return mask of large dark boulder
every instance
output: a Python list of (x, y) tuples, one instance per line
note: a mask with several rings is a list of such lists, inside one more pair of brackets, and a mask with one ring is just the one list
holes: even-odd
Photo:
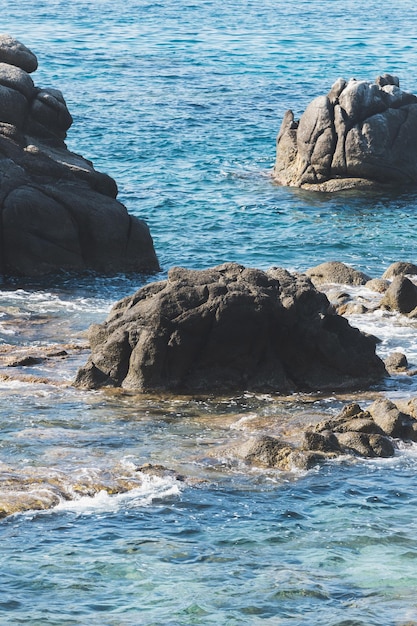
[(293, 275), (283, 269), (273, 268), (266, 272), (231, 263), (205, 270), (170, 269), (167, 280), (150, 284), (116, 304), (105, 323), (90, 327), (91, 357), (86, 366), (79, 371), (75, 384), (81, 387), (93, 388), (105, 385), (114, 385), (142, 392), (166, 390), (174, 392), (209, 392), (257, 390), (285, 393), (301, 390), (349, 389), (369, 386), (386, 374), (383, 362), (375, 355), (375, 338), (368, 337), (349, 325), (347, 320), (335, 314), (325, 294), (318, 292), (305, 275)]
[(273, 177), (279, 184), (321, 191), (337, 191), (341, 189), (379, 187), (389, 184), (417, 184), (417, 96), (399, 89), (399, 78), (386, 74), (377, 78), (375, 82), (352, 79), (348, 81), (338, 79), (327, 95), (316, 98), (307, 107), (299, 121), (295, 121), (293, 112), (289, 110), (285, 115), (278, 135), (276, 160)]
[(145, 222), (129, 214), (124, 206), (116, 200), (117, 186), (112, 178), (95, 170), (91, 162), (68, 150), (64, 142), (72, 120), (62, 93), (56, 89), (43, 89), (36, 87), (29, 73), (37, 69), (37, 57), (22, 44), (6, 34), (0, 36), (0, 273), (12, 275), (38, 275), (62, 270), (80, 272), (88, 270), (109, 273), (132, 271), (151, 272), (159, 269), (150, 232)]

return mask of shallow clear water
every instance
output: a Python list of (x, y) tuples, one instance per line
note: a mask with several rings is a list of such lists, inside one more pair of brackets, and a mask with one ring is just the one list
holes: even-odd
[[(417, 624), (416, 582), (416, 447), (403, 447), (393, 460), (332, 463), (307, 473), (250, 470), (222, 450), (252, 432), (289, 433), (338, 410), (348, 398), (304, 397), (168, 398), (76, 391), (69, 386), (78, 366), (86, 361), (85, 330), (91, 322), (102, 320), (114, 301), (138, 288), (151, 277), (120, 276), (109, 279), (89, 277), (78, 280), (65, 277), (48, 281), (9, 281), (0, 286), (0, 347), (53, 348), (67, 343), (76, 347), (65, 357), (19, 369), (10, 379), (0, 363), (0, 481), (16, 481), (16, 501), (27, 484), (34, 498), (60, 502), (48, 511), (22, 513), (3, 519), (0, 525), (2, 568), (0, 624), (60, 625), (289, 624), (347, 626)], [(40, 67), (33, 77), (37, 86), (61, 88), (75, 121), (66, 143), (118, 180), (120, 200), (134, 213), (148, 220), (163, 271), (174, 265), (200, 268), (231, 260), (265, 269), (274, 264), (301, 271), (326, 260), (341, 260), (377, 278), (392, 261), (415, 259), (417, 192), (345, 194), (332, 196), (276, 187), (268, 176), (275, 158), (275, 139), (284, 112), (291, 107), (298, 117), (313, 97), (327, 92), (338, 76), (371, 79), (386, 71), (399, 75), (403, 88), (417, 92), (416, 6), (409, 0), (385, 3), (332, 0), (317, 2), (181, 0), (175, 3), (146, 1), (24, 0), (13, 4), (0, 0), (3, 28), (37, 53)], [(351, 318), (356, 325), (383, 338), (381, 356), (400, 348), (416, 366), (415, 323), (397, 316), (376, 314)], [(407, 397), (416, 393), (414, 378), (400, 377), (385, 382), (388, 397)], [(151, 478), (135, 469), (145, 463), (162, 464), (188, 477), (185, 482), (172, 475)], [(130, 489), (117, 496), (105, 492), (118, 489), (124, 480)], [(95, 496), (86, 488), (93, 482), (104, 486)], [(73, 498), (61, 498), (63, 486)], [(365, 405), (374, 395), (359, 398)]]

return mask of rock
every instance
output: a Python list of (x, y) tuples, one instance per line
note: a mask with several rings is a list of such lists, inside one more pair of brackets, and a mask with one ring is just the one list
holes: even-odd
[(388, 279), (386, 280), (392, 279), (397, 276), (410, 275), (417, 275), (417, 266), (411, 263), (407, 262), (395, 262), (388, 267), (383, 274), (382, 279)]
[(346, 189), (358, 189), (377, 188), (385, 185), (412, 184), (417, 183), (417, 97), (400, 89), (398, 78), (387, 74), (378, 77), (375, 82), (352, 79), (348, 81), (339, 78), (326, 96), (319, 96), (308, 105), (299, 122), (295, 121), (293, 111), (288, 111), (284, 116), (277, 140), (277, 153), (273, 176), (277, 183), (319, 191), (331, 192)]
[(260, 437), (250, 439), (242, 444), (236, 446), (231, 450), (232, 454), (243, 459), (246, 463), (260, 467), (283, 470), (288, 471), (294, 468), (305, 470), (311, 469), (326, 460), (335, 456), (334, 454), (327, 454), (316, 451), (298, 449), (291, 445), (276, 438), (264, 435)]
[(394, 278), (390, 286), (385, 293), (380, 303), (380, 307), (393, 311), (397, 311), (403, 314), (410, 314), (417, 306), (417, 288), (409, 279), (402, 275), (399, 275)]
[(413, 441), (417, 441), (417, 398), (415, 397), (410, 399), (401, 401), (397, 401), (396, 405), (399, 410), (406, 414), (406, 416), (410, 417), (411, 419), (408, 426), (409, 430), (408, 434), (408, 438)]
[(406, 357), (403, 353), (395, 352), (389, 355), (384, 361), (387, 371), (391, 374), (405, 372), (408, 370), (408, 362)]
[(363, 411), (359, 405), (354, 402), (345, 406), (337, 416), (321, 422), (305, 433), (304, 447), (320, 450), (330, 446), (335, 453), (344, 454), (352, 454), (363, 457), (388, 457), (394, 454), (395, 448), (383, 429), (376, 421), (369, 411)]
[(371, 291), (378, 293), (385, 293), (388, 288), (390, 285), (390, 281), (388, 280), (375, 278), (370, 280), (366, 282), (365, 287)]
[(363, 411), (357, 403), (353, 403), (345, 406), (339, 414), (333, 418), (321, 422), (316, 425), (313, 432), (318, 433), (335, 433), (358, 432), (373, 434), (385, 434), (384, 432), (373, 419), (371, 415), (368, 411)]
[(0, 34), (0, 62), (9, 64), (20, 68), (28, 73), (34, 72), (38, 66), (37, 58), (29, 49), (17, 40), (6, 34)]
[(385, 458), (393, 456), (395, 453), (395, 447), (388, 437), (378, 434), (370, 434), (362, 432), (357, 432), (347, 431), (349, 432), (339, 433), (336, 436), (339, 444), (345, 453), (353, 454), (359, 456), (367, 458), (380, 457)]
[(0, 35), (0, 234), (2, 242), (2, 253), (0, 257), (0, 273), (8, 275), (39, 275), (61, 271), (114, 273), (131, 271), (142, 272), (156, 272), (159, 267), (149, 230), (145, 222), (129, 214), (124, 206), (116, 200), (118, 186), (108, 175), (97, 172), (90, 161), (68, 150), (64, 142), (67, 132), (73, 121), (62, 93), (56, 89), (43, 89), (36, 87), (29, 73), (37, 69), (37, 57), (22, 44), (7, 35)]
[(359, 315), (368, 313), (369, 309), (361, 303), (355, 302), (350, 302), (338, 307), (337, 312), (340, 315), (347, 315), (345, 316), (354, 315)]
[(369, 407), (369, 411), (373, 419), (381, 428), (385, 433), (391, 437), (406, 440), (417, 441), (417, 420), (399, 410), (394, 403), (387, 399), (378, 399)]
[(386, 373), (383, 363), (375, 354), (375, 340), (349, 325), (348, 321), (332, 312), (327, 297), (316, 289), (305, 275), (291, 274), (284, 269), (274, 268), (266, 272), (231, 263), (205, 270), (170, 269), (167, 280), (147, 285), (135, 294), (116, 303), (105, 323), (90, 327), (89, 335), (92, 352), (88, 363), (78, 371), (75, 386), (95, 388), (105, 385), (115, 385), (140, 392), (163, 391), (191, 393), (200, 392), (204, 393), (251, 390), (288, 393), (298, 390), (348, 389), (365, 387), (381, 379)]
[(258, 438), (253, 438), (243, 443), (235, 453), (246, 461), (245, 462), (270, 468), (291, 469), (291, 462), (290, 458), (294, 448), (287, 443), (281, 441), (273, 437), (267, 436), (262, 436)]
[(336, 452), (341, 453), (341, 449), (338, 441), (334, 433), (329, 430), (326, 430), (322, 432), (316, 432), (312, 430), (307, 430), (304, 434), (304, 438), (302, 444), (302, 449), (324, 452)]
[(370, 280), (369, 276), (342, 263), (337, 261), (333, 261), (323, 263), (306, 271), (306, 275), (308, 276), (315, 286), (332, 283), (352, 285), (364, 285)]

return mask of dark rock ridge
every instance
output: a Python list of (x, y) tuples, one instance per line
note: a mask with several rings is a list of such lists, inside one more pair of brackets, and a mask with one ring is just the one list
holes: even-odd
[(290, 110), (285, 114), (277, 140), (277, 153), (273, 176), (279, 184), (321, 191), (337, 191), (343, 189), (377, 187), (389, 184), (413, 184), (417, 182), (417, 96), (400, 89), (398, 77), (385, 74), (378, 77), (375, 82), (351, 79), (347, 83), (343, 78), (336, 81), (327, 95), (318, 97), (309, 104), (298, 122), (294, 118), (294, 113)]
[(283, 269), (273, 268), (266, 272), (231, 263), (205, 270), (170, 269), (167, 280), (147, 285), (133, 295), (117, 303), (104, 323), (90, 327), (91, 357), (85, 367), (79, 370), (75, 383), (78, 387), (95, 388), (105, 385), (114, 385), (141, 392), (159, 391), (216, 393), (226, 391), (259, 390), (287, 393), (299, 390), (313, 390), (365, 388), (387, 374), (382, 362), (375, 354), (375, 339), (350, 326), (347, 320), (335, 314), (325, 294), (318, 292), (306, 275), (292, 274)]
[(155, 271), (159, 269), (149, 230), (145, 222), (129, 214), (124, 206), (116, 200), (117, 186), (112, 178), (95, 170), (91, 162), (68, 150), (64, 142), (72, 119), (60, 90), (36, 87), (30, 75), (37, 67), (37, 57), (22, 44), (8, 35), (0, 36), (0, 273), (14, 275), (36, 275), (64, 270), (79, 272), (90, 270), (105, 273), (116, 273), (122, 271)]

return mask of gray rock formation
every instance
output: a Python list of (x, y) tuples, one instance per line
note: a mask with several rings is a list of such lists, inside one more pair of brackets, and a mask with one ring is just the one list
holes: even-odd
[(377, 381), (386, 374), (382, 361), (375, 355), (375, 340), (349, 325), (347, 320), (333, 313), (326, 295), (317, 291), (305, 275), (293, 275), (281, 268), (273, 268), (266, 272), (233, 264), (226, 264), (202, 271), (172, 268), (166, 281), (150, 284), (116, 304), (105, 323), (90, 327), (91, 359), (79, 372), (75, 384), (81, 387), (93, 388), (105, 385), (114, 385), (142, 392), (166, 390), (173, 392), (211, 392), (257, 390), (285, 393), (301, 390), (363, 388)]
[(278, 184), (320, 191), (336, 191), (353, 188), (373, 188), (391, 184), (417, 184), (417, 96), (399, 89), (399, 78), (386, 74), (377, 78), (375, 82), (352, 79), (348, 81), (338, 79), (327, 95), (316, 98), (308, 105), (299, 122), (295, 121), (293, 112), (289, 110), (285, 115), (278, 135), (276, 160), (273, 176)]
[(38, 275), (62, 270), (79, 272), (90, 270), (106, 273), (133, 271), (153, 272), (159, 269), (149, 230), (145, 222), (128, 214), (126, 208), (116, 200), (117, 186), (112, 178), (95, 170), (91, 162), (68, 150), (64, 142), (72, 120), (61, 91), (54, 89), (42, 89), (35, 86), (29, 73), (37, 69), (37, 57), (22, 44), (7, 35), (0, 36), (0, 273), (12, 275)]

